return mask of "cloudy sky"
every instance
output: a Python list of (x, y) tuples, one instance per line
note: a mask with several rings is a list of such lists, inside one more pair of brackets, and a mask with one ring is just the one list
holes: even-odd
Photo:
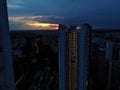
[(89, 23), (93, 28), (98, 29), (120, 29), (120, 0), (7, 0), (8, 9), (9, 17), (9, 22), (10, 28), (11, 30), (24, 29), (56, 29), (56, 27), (58, 23), (62, 24), (66, 24), (79, 25), (83, 23)]

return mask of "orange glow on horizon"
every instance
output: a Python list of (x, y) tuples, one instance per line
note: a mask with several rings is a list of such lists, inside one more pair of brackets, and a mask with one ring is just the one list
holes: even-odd
[(30, 26), (37, 27), (39, 28), (40, 27), (47, 29), (58, 29), (59, 24), (54, 24), (46, 23), (34, 22), (27, 22), (29, 23), (25, 23)]

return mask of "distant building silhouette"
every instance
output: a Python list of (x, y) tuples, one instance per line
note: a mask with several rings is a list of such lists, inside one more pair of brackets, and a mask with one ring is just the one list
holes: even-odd
[(8, 21), (7, 17), (8, 19), (7, 13), (7, 9), (6, 0), (1, 0), (0, 3), (0, 90), (15, 90), (14, 83), (13, 68), (12, 61), (11, 48), (10, 39), (10, 35), (8, 29), (9, 29), (8, 26)]
[(90, 39), (90, 31), (91, 27), (87, 24), (83, 24), (79, 30), (75, 29), (77, 28), (76, 26), (64, 25), (59, 25), (58, 39), (59, 59), (59, 90), (87, 90), (88, 75), (88, 71), (89, 55)]
[(94, 36), (92, 38), (91, 51), (91, 55), (90, 70), (91, 74), (90, 72), (90, 78), (92, 82), (91, 85), (92, 88), (89, 90), (119, 90), (120, 84), (120, 77), (119, 79), (120, 72), (119, 74), (120, 68), (119, 66), (120, 62), (119, 64), (120, 50), (120, 46), (119, 42), (120, 40), (119, 35), (120, 31), (116, 30), (97, 30), (99, 31), (95, 30), (97, 31), (93, 31)]

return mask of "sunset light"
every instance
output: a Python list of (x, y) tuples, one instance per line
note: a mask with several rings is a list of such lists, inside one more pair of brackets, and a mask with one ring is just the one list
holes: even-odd
[[(58, 26), (60, 25), (56, 24), (49, 23), (49, 21), (46, 22), (46, 19), (47, 21), (50, 17), (51, 19), (51, 16), (26, 16), (28, 17), (24, 16), (20, 16), (22, 17), (9, 17), (9, 22), (13, 22), (10, 24), (13, 24), (19, 27), (17, 28), (21, 30), (22, 29), (27, 30), (25, 29), (34, 30), (58, 30)], [(53, 16), (55, 17), (53, 18), (63, 18), (61, 17)], [(35, 19), (39, 19), (39, 21), (37, 20)], [(11, 28), (14, 29), (14, 27)], [(45, 22), (47, 23), (44, 23)]]
[(46, 23), (34, 22), (30, 22), (26, 23), (26, 24), (33, 27), (42, 27), (46, 29), (58, 29), (58, 24), (54, 24)]

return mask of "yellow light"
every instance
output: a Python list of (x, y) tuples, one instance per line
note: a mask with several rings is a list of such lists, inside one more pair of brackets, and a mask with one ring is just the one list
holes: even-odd
[(33, 27), (42, 27), (48, 29), (58, 29), (58, 24), (54, 24), (46, 23), (34, 22), (27, 22), (26, 24)]
[(49, 26), (53, 27), (51, 26), (55, 27), (53, 26), (58, 26), (58, 24), (55, 24), (45, 23), (33, 22), (29, 22), (31, 23), (26, 23), (31, 26), (42, 27), (51, 27)]
[(28, 23), (28, 25), (33, 26), (40, 27), (38, 26), (43, 27), (47, 27), (51, 24), (41, 23)]

